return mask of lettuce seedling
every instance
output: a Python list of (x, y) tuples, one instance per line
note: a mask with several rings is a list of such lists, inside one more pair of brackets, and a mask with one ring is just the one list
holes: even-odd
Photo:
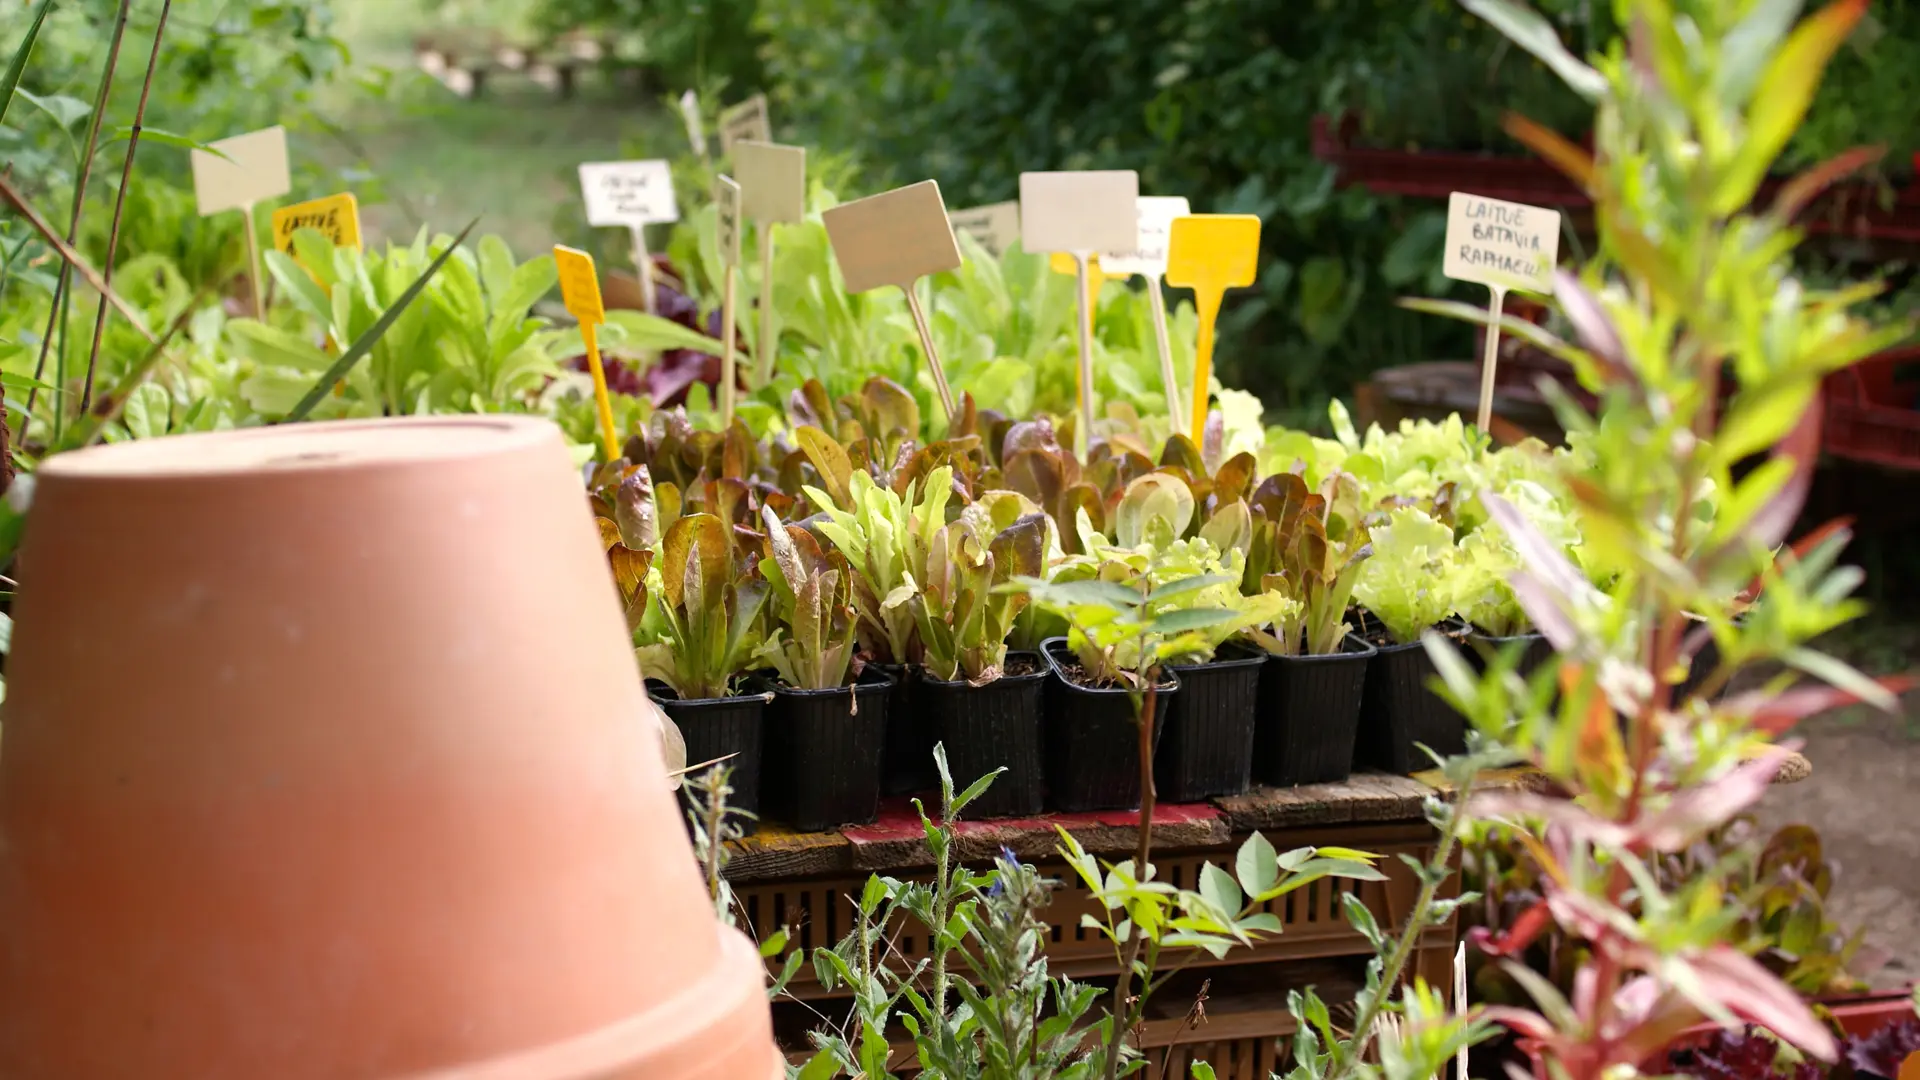
[(1387, 522), (1372, 529), (1372, 556), (1361, 565), (1353, 595), (1379, 620), (1397, 644), (1417, 642), (1423, 632), (1456, 614), (1463, 578), (1452, 530), (1421, 509), (1404, 507), (1387, 511)]
[(756, 655), (772, 665), (789, 687), (805, 690), (833, 689), (846, 685), (854, 654), (857, 623), (853, 603), (853, 572), (844, 556), (830, 548), (823, 550), (814, 535), (802, 526), (782, 524), (771, 508), (762, 507), (768, 555), (761, 561), (761, 572), (772, 586), (774, 626)]
[(745, 671), (761, 642), (760, 617), (769, 591), (767, 581), (736, 561), (727, 525), (714, 515), (699, 513), (680, 518), (665, 533), (655, 567), (659, 573), (660, 640), (636, 650), (644, 676), (663, 681), (686, 700), (726, 697), (732, 692), (733, 680)]
[(1036, 578), (1043, 572), (1047, 553), (1047, 517), (1037, 512), (1026, 514), (996, 533), (988, 515), (969, 513), (935, 531), (925, 561), (924, 588), (910, 596), (909, 603), (925, 646), (925, 670), (934, 678), (952, 681), (961, 677), (978, 686), (1001, 676), (1014, 621), (1032, 600), (1026, 591), (1000, 589), (1016, 578)]
[(1293, 473), (1275, 474), (1261, 483), (1252, 496), (1248, 555), (1241, 583), (1248, 594), (1279, 593), (1292, 601), (1270, 631), (1254, 629), (1247, 636), (1267, 651), (1279, 655), (1328, 655), (1339, 651), (1350, 626), (1345, 620), (1362, 568), (1374, 551), (1359, 511), (1358, 485), (1349, 474), (1335, 472), (1327, 478), (1322, 493), (1310, 492), (1301, 476)]
[(880, 485), (863, 471), (848, 474), (846, 498), (852, 510), (842, 509), (831, 495), (811, 486), (803, 488), (807, 498), (822, 509), (826, 519), (815, 526), (845, 558), (854, 573), (853, 604), (858, 617), (858, 639), (870, 658), (879, 663), (908, 663), (920, 661), (921, 645), (916, 616), (909, 603), (919, 590), (916, 579), (925, 580), (928, 552), (946, 524), (945, 514), (951, 491), (951, 468), (933, 469), (922, 486), (910, 481), (902, 494)]

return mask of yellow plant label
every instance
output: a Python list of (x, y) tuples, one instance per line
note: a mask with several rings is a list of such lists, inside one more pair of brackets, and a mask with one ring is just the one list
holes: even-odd
[(553, 250), (564, 305), (567, 311), (583, 324), (597, 324), (604, 321), (604, 310), (594, 262), (590, 254), (568, 247), (556, 245)]
[(1257, 216), (1205, 214), (1176, 218), (1169, 227), (1166, 277), (1167, 284), (1199, 290), (1215, 291), (1252, 285), (1256, 278), (1261, 223)]
[(963, 261), (936, 181), (927, 180), (828, 209), (821, 216), (848, 292), (859, 293), (888, 284), (908, 288), (921, 277), (959, 268)]
[(1020, 237), (1020, 204), (1016, 201), (1007, 201), (969, 209), (952, 211), (948, 217), (955, 232), (968, 234), (991, 255), (998, 259)]
[(730, 268), (739, 265), (741, 252), (741, 186), (728, 176), (721, 175), (716, 178), (712, 194), (717, 216), (717, 237), (720, 256), (724, 266)]
[(285, 129), (279, 126), (232, 137), (208, 144), (213, 152), (190, 150), (190, 161), (199, 213), (205, 215), (246, 207), (287, 193), (291, 188)]
[(272, 215), (272, 233), (276, 250), (293, 255), (293, 235), (301, 228), (311, 228), (326, 236), (335, 247), (362, 248), (362, 242), (358, 219), (356, 196), (349, 192), (296, 204), (275, 210)]
[(1515, 289), (1545, 294), (1551, 292), (1551, 276), (1556, 263), (1561, 217), (1557, 211), (1457, 192), (1450, 195), (1442, 270), (1448, 278), (1479, 283), (1502, 290)]
[(772, 142), (772, 137), (767, 99), (764, 94), (755, 94), (744, 101), (722, 111), (717, 120), (722, 154), (730, 154), (737, 143), (745, 141)]

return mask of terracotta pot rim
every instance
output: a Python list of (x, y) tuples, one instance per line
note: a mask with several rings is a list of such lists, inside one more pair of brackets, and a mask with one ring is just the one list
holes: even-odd
[[(410, 1074), (399, 1080), (593, 1080), (626, 1075), (660, 1057), (710, 1062), (704, 1069), (674, 1074), (691, 1078), (703, 1078), (707, 1069), (723, 1068), (740, 1060), (726, 1051), (728, 1042), (752, 1039), (751, 1025), (736, 1024), (739, 1013), (749, 1009), (764, 1009), (764, 967), (755, 946), (738, 931), (717, 925), (722, 960), (709, 968), (702, 977), (656, 1007), (586, 1033), (540, 1047), (479, 1062)], [(773, 1070), (784, 1063), (777, 1046), (770, 1042), (764, 1047)]]
[(496, 456), (562, 437), (556, 425), (542, 417), (488, 414), (356, 419), (232, 429), (106, 444), (52, 456), (39, 470), (40, 478), (61, 483), (122, 482), (133, 475), (152, 480), (196, 480), (214, 477), (274, 477), (287, 472), (324, 471), (347, 474), (417, 468), (423, 460), (457, 460)]

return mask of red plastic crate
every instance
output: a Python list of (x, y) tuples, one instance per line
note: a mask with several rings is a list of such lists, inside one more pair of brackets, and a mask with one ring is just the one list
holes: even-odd
[(1920, 345), (1886, 351), (1827, 378), (1823, 387), (1824, 414), (1823, 449), (1833, 456), (1901, 470), (1920, 470), (1920, 382), (1897, 380), (1897, 374), (1903, 365), (1920, 363)]

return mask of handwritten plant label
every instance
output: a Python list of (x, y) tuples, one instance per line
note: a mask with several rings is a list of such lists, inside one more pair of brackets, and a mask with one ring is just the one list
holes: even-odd
[(701, 118), (698, 94), (690, 88), (681, 95), (678, 104), (686, 129), (690, 145), (697, 156), (705, 158), (708, 151), (707, 142)]
[(772, 143), (772, 137), (767, 99), (764, 94), (755, 94), (744, 101), (724, 110), (717, 119), (722, 154), (731, 154), (738, 143), (745, 141)]
[(582, 324), (604, 322), (604, 312), (597, 275), (592, 257), (585, 252), (562, 246), (555, 246), (554, 255), (564, 307)]
[(1550, 293), (1560, 234), (1560, 215), (1557, 211), (1458, 192), (1450, 194), (1442, 272), (1449, 278), (1480, 283), (1494, 288)]
[(1100, 259), (1102, 267), (1109, 276), (1124, 276), (1136, 274), (1152, 278), (1164, 276), (1167, 267), (1170, 232), (1173, 220), (1191, 214), (1188, 198), (1175, 196), (1143, 196), (1136, 199), (1138, 240), (1132, 250), (1103, 253)]
[(218, 154), (196, 149), (189, 153), (199, 213), (204, 216), (228, 210), (245, 208), (261, 201), (286, 194), (291, 188), (285, 128), (278, 126), (232, 137), (209, 144)]
[(678, 221), (679, 217), (674, 195), (670, 164), (663, 159), (618, 162), (583, 163), (578, 167), (588, 223), (593, 226), (634, 226)]
[(927, 180), (828, 209), (821, 216), (849, 293), (861, 293), (887, 284), (907, 288), (920, 277), (960, 268), (962, 260), (936, 180)]
[(1020, 175), (1020, 208), (1022, 248), (1030, 253), (1130, 251), (1137, 245), (1138, 174), (1130, 169), (1105, 171), (1027, 172)]
[(730, 177), (724, 175), (716, 177), (712, 195), (718, 218), (717, 237), (722, 264), (729, 267), (739, 265), (741, 249), (741, 186)]
[(948, 215), (951, 226), (956, 233), (964, 233), (970, 236), (993, 257), (999, 258), (1020, 237), (1020, 204), (1016, 201), (1007, 201), (964, 210), (953, 211)]
[(357, 211), (357, 201), (353, 193), (341, 193), (277, 209), (272, 216), (272, 231), (274, 247), (285, 254), (293, 255), (293, 236), (299, 229), (310, 228), (322, 233), (336, 247), (362, 248)]
[(742, 209), (748, 219), (763, 223), (801, 223), (805, 213), (805, 148), (755, 141), (743, 141), (733, 146), (734, 173), (741, 190)]

